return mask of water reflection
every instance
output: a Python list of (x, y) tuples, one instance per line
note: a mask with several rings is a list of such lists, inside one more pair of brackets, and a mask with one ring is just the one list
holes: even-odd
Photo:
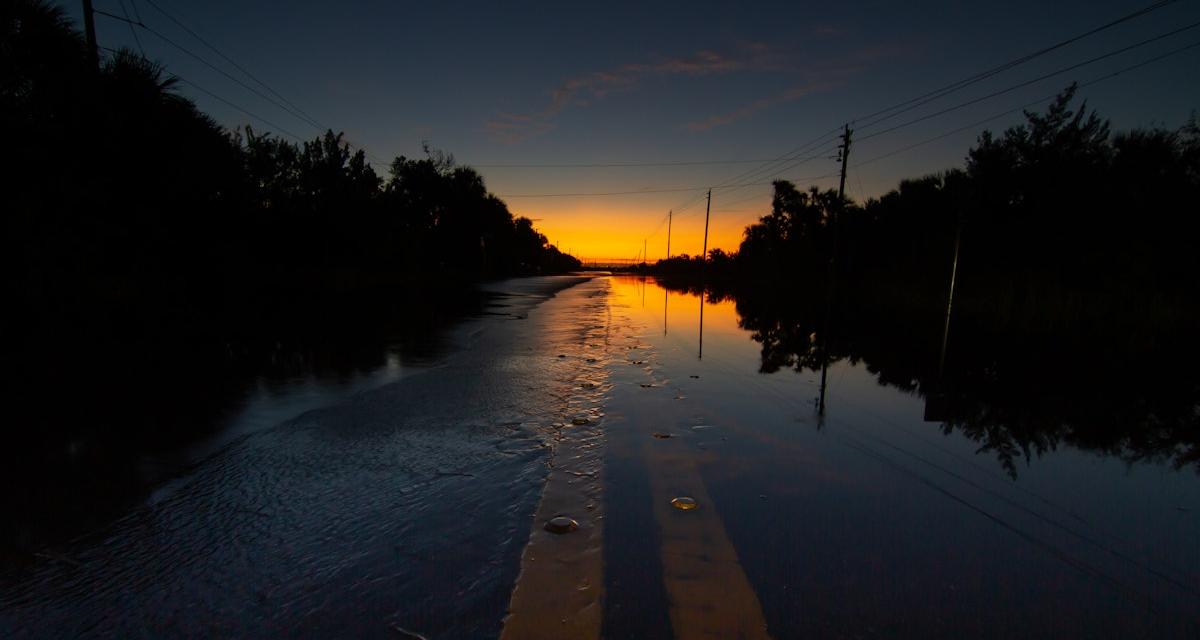
[(392, 381), (439, 357), (446, 348), (441, 332), (458, 318), (479, 313), (490, 298), (478, 290), (463, 288), (333, 298), (265, 299), (239, 319), (132, 327), (109, 325), (95, 318), (84, 335), (46, 330), (14, 346), (12, 389), (17, 419), (6, 429), (0, 499), (5, 506), (0, 523), (0, 564), (25, 562), (38, 551), (104, 525), (147, 499), (168, 480), (186, 474), (202, 460), (235, 439), (362, 390)]
[(1200, 345), (1195, 334), (1169, 335), (1129, 326), (1038, 326), (956, 314), (953, 333), (947, 331), (949, 318), (931, 310), (887, 310), (846, 298), (829, 308), (813, 297), (779, 295), (778, 291), (758, 290), (716, 292), (668, 282), (663, 286), (712, 301), (733, 300), (741, 326), (761, 348), (759, 373), (768, 374), (784, 370), (817, 373), (840, 361), (866, 366), (879, 383), (925, 399), (927, 421), (939, 423), (944, 434), (959, 433), (977, 442), (979, 452), (993, 455), (1005, 472), (1015, 478), (1021, 464), (1031, 464), (1040, 456), (1063, 445), (1132, 463), (1151, 463), (1200, 471), (1200, 376), (1191, 364), (1200, 354)]

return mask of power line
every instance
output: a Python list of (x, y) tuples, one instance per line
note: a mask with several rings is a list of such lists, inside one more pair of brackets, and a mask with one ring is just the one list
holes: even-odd
[(998, 96), (1105, 59), (1192, 29), (1200, 26), (1200, 21), (1186, 26), (1110, 52), (1038, 77), (954, 106), (909, 121), (874, 133), (859, 137), (859, 142), (915, 124)]
[(536, 164), (478, 164), (470, 165), (476, 168), (622, 168), (668, 166), (692, 166), (711, 165), (764, 163), (777, 161), (779, 159), (751, 159), (749, 160), (720, 160), (698, 161), (650, 161), (615, 163), (558, 163)]
[[(1047, 54), (1082, 39), (1177, 2), (1179, 0), (1163, 0), (1094, 29), (996, 67), (951, 84), (939, 89), (864, 116), (862, 120), (883, 116), (859, 127), (872, 126), (922, 105)], [(769, 173), (778, 168), (778, 158), (749, 173), (740, 175), (726, 182), (732, 182)], [(859, 141), (937, 116), (988, 98), (986, 97), (975, 101), (866, 136), (860, 137)], [(785, 155), (796, 155), (801, 150), (833, 139), (839, 133), (837, 128)], [(682, 208), (691, 207), (699, 201), (698, 197)], [(779, 171), (791, 170), (803, 162), (799, 162)], [(1164, 34), (1155, 40), (1173, 34)], [(1129, 48), (1109, 54), (1114, 55)], [(1075, 66), (1058, 72), (1066, 72)]]
[(319, 130), (325, 130), (319, 123), (284, 105), (235, 77), (152, 28), (143, 24), (139, 26), (208, 67), (242, 87), (290, 114), (305, 123)]
[(1091, 30), (1035, 52), (1021, 57), (1001, 65), (901, 103), (859, 118), (856, 120), (865, 120), (895, 111), (872, 122), (860, 124), (857, 129), (867, 128), (915, 108), (1030, 61), (1080, 40), (1133, 19), (1173, 4), (1179, 0), (1164, 0)]
[[(143, 57), (145, 57), (145, 52), (134, 28), (135, 23), (128, 18), (128, 12), (125, 6), (124, 0), (120, 0), (120, 5), (123, 13), (129, 25), (130, 32), (137, 46)], [(138, 21), (140, 24), (140, 16)], [(135, 10), (135, 16), (136, 14), (136, 8)]]
[[(953, 130), (921, 141), (902, 148), (855, 164), (855, 168), (881, 160), (973, 128), (980, 126), (989, 122), (1043, 103), (1054, 98), (1056, 95), (1049, 95), (1027, 103)], [(1133, 65), (1129, 66), (1079, 85), (1081, 88), (1093, 85), (1116, 76), (1157, 61), (1200, 46), (1200, 42), (1196, 42)]]
[[(171, 77), (177, 80), (181, 83), (186, 84), (210, 97), (223, 103), (252, 118), (261, 122), (291, 138), (299, 142), (304, 142), (303, 138), (272, 122), (248, 110), (243, 107), (224, 98), (185, 78), (171, 72)], [(104, 50), (114, 54), (120, 53), (121, 51), (107, 47), (100, 47)], [(149, 63), (154, 63), (150, 59), (143, 55), (139, 59)]]
[(188, 80), (176, 76), (180, 81), (213, 98), (269, 126), (274, 130), (281, 132), (299, 142), (306, 142), (305, 139), (242, 107)]
[(268, 85), (228, 56), (223, 53), (199, 35), (164, 10), (151, 0), (145, 0), (148, 4), (168, 19), (204, 45), (234, 67), (292, 108), (302, 119), (311, 124), (315, 124), (320, 129), (329, 129), (320, 124), (316, 119), (311, 117), (300, 108), (273, 89)]
[(708, 187), (694, 187), (690, 188), (661, 189), (626, 191), (600, 192), (564, 193), (526, 194), (516, 194), (498, 195), (498, 197), (505, 198), (538, 198), (571, 197), (607, 196), (628, 195), (633, 195), (678, 192), (687, 192), (699, 190), (702, 191)]
[[(924, 145), (981, 125), (1004, 116), (1026, 109), (1052, 99), (1055, 95), (1050, 95), (973, 123), (921, 141), (891, 152), (855, 164), (856, 168)], [(1196, 47), (1200, 46), (1200, 42), (1184, 46), (1105, 75), (1079, 86), (1083, 87), (1093, 85), (1121, 74)], [(900, 126), (863, 137), (865, 139), (886, 133)], [(957, 109), (980, 100), (976, 100), (945, 111)], [(1014, 87), (993, 95), (995, 96), (1018, 87)], [(1193, 28), (1198, 25), (1193, 25), (1184, 29)], [(928, 116), (933, 117), (940, 114)]]
[[(1164, 0), (1122, 17), (1091, 30), (996, 67), (925, 94), (860, 118), (867, 119), (883, 116), (860, 127), (872, 126), (934, 100), (991, 77), (1085, 38), (1174, 3), (1179, 0)], [(981, 101), (1050, 77), (1045, 76), (1040, 78), (985, 97), (878, 132), (860, 137), (859, 142)], [(1175, 34), (1198, 25), (1192, 25), (1107, 54), (1080, 64), (1058, 71), (1055, 75), (1071, 70)], [(726, 183), (763, 175), (778, 169), (776, 162), (771, 162), (751, 172), (731, 179)], [(798, 154), (800, 150), (832, 140), (839, 131), (834, 129), (786, 155)], [(680, 209), (692, 206), (700, 200), (698, 196)], [(798, 162), (778, 172), (789, 170), (804, 162)], [(909, 146), (914, 148), (930, 141)], [(856, 167), (867, 163), (856, 163)], [(941, 138), (953, 134), (945, 134)], [(899, 153), (907, 149), (894, 152)]]
[[(165, 11), (151, 0), (145, 0), (154, 8), (190, 35), (202, 43), (222, 58), (284, 102), (286, 106), (259, 91), (152, 28), (142, 22), (139, 14), (137, 22), (124, 17), (97, 11), (109, 17), (129, 23), (142, 28), (263, 99), (319, 131), (333, 130), (326, 127), (303, 111), (233, 60)], [(193, 82), (184, 80), (187, 84), (231, 107), (258, 120), (298, 141), (306, 141), (301, 137), (288, 131), (266, 119), (251, 112), (246, 109), (203, 88)], [(348, 146), (360, 148), (373, 165), (388, 167), (389, 163), (367, 152), (359, 146), (346, 142)]]

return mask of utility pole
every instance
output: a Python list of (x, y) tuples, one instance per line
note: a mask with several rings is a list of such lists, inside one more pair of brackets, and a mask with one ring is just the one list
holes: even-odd
[(666, 259), (669, 260), (671, 256), (670, 251), (671, 227), (673, 210), (670, 210), (668, 216), (668, 234), (666, 255)]
[(841, 201), (844, 194), (844, 188), (846, 177), (847, 162), (850, 145), (850, 137), (852, 132), (849, 128), (848, 123), (844, 127), (843, 142), (841, 148), (841, 167), (839, 189), (839, 210), (841, 207)]
[(944, 326), (942, 345), (939, 358), (938, 375), (938, 383), (940, 386), (944, 369), (945, 356), (948, 339), (955, 285), (958, 259), (959, 254), (962, 224), (960, 215), (960, 220), (956, 227), (956, 231), (954, 249), (954, 254), (950, 281), (946, 315)]
[(100, 66), (98, 41), (96, 36), (94, 20), (94, 11), (91, 0), (83, 0), (83, 9), (86, 39), (89, 60), (98, 71)]
[(834, 280), (836, 264), (838, 239), (837, 235), (837, 217), (843, 208), (844, 200), (844, 189), (851, 132), (847, 123), (844, 128), (840, 150), (841, 169), (837, 204), (831, 215), (832, 244), (827, 285), (828, 287), (825, 314), (825, 334), (823, 338), (824, 348), (819, 398), (818, 403), (818, 416), (823, 420), (826, 410), (826, 396), (828, 361), (828, 336), (830, 329), (830, 318), (834, 295)]
[(701, 259), (706, 260), (707, 258), (707, 242), (709, 222), (709, 217), (711, 206), (711, 187), (708, 191), (707, 199), (706, 212), (705, 227), (703, 249)]

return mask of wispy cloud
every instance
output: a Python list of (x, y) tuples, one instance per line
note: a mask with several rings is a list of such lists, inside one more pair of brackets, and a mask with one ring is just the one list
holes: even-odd
[[(834, 58), (798, 60), (796, 54), (784, 52), (763, 43), (742, 43), (734, 55), (711, 50), (698, 51), (689, 56), (627, 64), (611, 70), (599, 71), (567, 79), (558, 87), (547, 92), (549, 100), (543, 109), (530, 113), (497, 112), (496, 116), (485, 121), (484, 132), (495, 141), (516, 143), (542, 135), (555, 128), (555, 118), (568, 109), (590, 105), (618, 92), (634, 90), (649, 80), (670, 77), (700, 77), (741, 73), (776, 73), (793, 78), (780, 85), (800, 85), (772, 97), (762, 98), (729, 112), (680, 125), (683, 130), (705, 131), (755, 115), (770, 108), (833, 89), (878, 61), (898, 53), (892, 46), (879, 44), (839, 53)], [(827, 36), (840, 35), (833, 27), (816, 26), (816, 33)]]
[(834, 82), (825, 82), (792, 89), (771, 98), (757, 100), (751, 104), (728, 113), (711, 117), (704, 120), (684, 124), (680, 127), (685, 130), (698, 131), (704, 131), (755, 115), (760, 112), (773, 107), (790, 102), (809, 95), (826, 91), (835, 86)]
[(612, 93), (631, 90), (647, 79), (671, 76), (691, 76), (695, 77), (751, 70), (770, 70), (778, 68), (778, 60), (764, 47), (750, 47), (746, 56), (730, 56), (714, 51), (700, 51), (686, 57), (628, 64), (612, 70), (600, 71), (568, 79), (560, 86), (548, 92), (551, 101), (544, 109), (530, 114), (500, 113), (485, 122), (484, 131), (495, 140), (512, 143), (532, 138), (552, 130), (554, 126), (553, 119), (568, 108), (588, 105), (603, 99)]
[(826, 24), (815, 24), (809, 29), (809, 33), (815, 37), (837, 37), (845, 35), (848, 31), (844, 28)]
[(555, 128), (555, 124), (547, 117), (539, 117), (502, 112), (498, 112), (496, 118), (485, 120), (484, 130), (492, 139), (500, 142), (515, 143), (541, 135)]
[(879, 61), (892, 58), (903, 53), (890, 45), (879, 44), (840, 53), (836, 58), (807, 61), (792, 68), (794, 74), (804, 77), (804, 84), (769, 98), (763, 98), (724, 114), (715, 115), (703, 120), (686, 123), (679, 128), (684, 130), (705, 131), (753, 116), (764, 110), (808, 96), (833, 90)]

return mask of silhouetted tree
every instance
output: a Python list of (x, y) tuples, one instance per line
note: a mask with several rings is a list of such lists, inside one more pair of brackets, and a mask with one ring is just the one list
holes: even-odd
[(815, 185), (806, 192), (801, 192), (790, 181), (776, 180), (774, 184), (771, 212), (746, 229), (738, 254), (750, 271), (762, 274), (804, 274), (827, 264), (833, 253), (831, 225), (832, 217), (842, 205), (835, 190), (820, 191)]
[(384, 214), (390, 221), (390, 235), (399, 249), (407, 268), (427, 270), (432, 267), (444, 273), (473, 276), (544, 272), (559, 272), (580, 267), (578, 261), (549, 246), (527, 218), (515, 219), (505, 203), (487, 190), (482, 176), (470, 167), (456, 166), (452, 155), (431, 149), (426, 143), (424, 148), (427, 157), (418, 161), (399, 156), (394, 160), (381, 199)]
[(81, 240), (71, 234), (75, 189), (63, 189), (89, 168), (89, 158), (77, 151), (93, 99), (96, 70), (89, 65), (82, 35), (73, 29), (61, 8), (40, 0), (16, 0), (0, 3), (0, 136), (5, 141), (0, 157), (5, 213), (4, 253), (6, 261), (4, 280), (10, 295), (17, 295), (17, 306), (27, 313), (37, 313), (70, 303), (54, 294), (84, 268), (72, 253)]

